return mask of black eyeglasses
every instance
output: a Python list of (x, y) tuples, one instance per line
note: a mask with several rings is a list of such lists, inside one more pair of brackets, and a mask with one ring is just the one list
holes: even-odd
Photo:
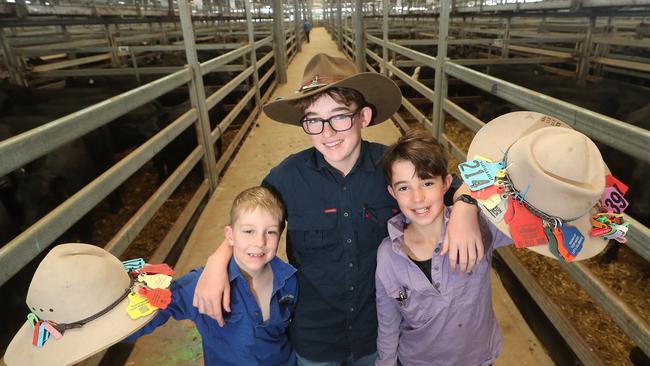
[(339, 132), (348, 131), (352, 126), (354, 116), (364, 107), (362, 107), (351, 113), (334, 115), (327, 119), (317, 118), (307, 118), (302, 120), (302, 127), (305, 132), (310, 135), (317, 135), (323, 132), (325, 122), (329, 124), (332, 130)]

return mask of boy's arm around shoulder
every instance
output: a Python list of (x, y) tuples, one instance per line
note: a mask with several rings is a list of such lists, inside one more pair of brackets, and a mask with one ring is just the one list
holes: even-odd
[(386, 286), (388, 279), (390, 268), (390, 253), (392, 242), (388, 236), (382, 243), (379, 248), (377, 258), (376, 281), (376, 301), (378, 325), (377, 350), (377, 358), (374, 366), (392, 366), (396, 365), (397, 359), (397, 347), (399, 342), (401, 314), (396, 300), (389, 295)]
[(469, 195), (471, 191), (464, 182), (453, 194), (454, 200), (453, 207), (446, 230), (441, 255), (449, 253), (449, 261), (452, 271), (456, 269), (457, 262), (461, 272), (470, 272), (474, 266), (480, 262), (484, 254), (484, 244), (482, 240), (478, 219), (478, 206), (455, 200), (463, 194)]
[(200, 272), (199, 270), (194, 270), (172, 282), (170, 289), (172, 294), (171, 302), (166, 309), (160, 309), (154, 319), (142, 328), (124, 340), (124, 342), (132, 342), (144, 335), (150, 334), (157, 328), (163, 325), (172, 317), (177, 320), (194, 319), (198, 314), (197, 309), (192, 306), (192, 297)]

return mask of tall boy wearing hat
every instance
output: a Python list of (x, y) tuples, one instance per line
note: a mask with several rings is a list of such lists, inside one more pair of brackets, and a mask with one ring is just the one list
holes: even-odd
[(230, 214), (230, 224), (224, 229), (226, 241), (234, 253), (227, 266), (231, 287), (231, 311), (225, 318), (225, 325), (221, 328), (215, 320), (199, 312), (192, 304), (194, 289), (203, 269), (196, 269), (172, 283), (172, 302), (165, 310), (161, 310), (151, 322), (126, 340), (131, 341), (152, 332), (172, 317), (177, 320), (189, 319), (194, 322), (202, 339), (205, 366), (239, 365), (274, 366), (296, 365), (295, 356), (287, 335), (290, 317), (297, 299), (297, 282), (294, 268), (276, 257), (277, 247), (283, 227), (283, 207), (278, 198), (265, 187), (253, 187), (241, 192), (234, 200)]
[[(306, 66), (302, 86), (294, 98), (275, 101), (264, 107), (265, 113), (274, 120), (302, 127), (314, 147), (290, 156), (269, 172), (262, 184), (277, 192), (287, 208), (287, 253), (290, 261), (296, 268), (301, 293), (290, 328), (291, 339), (296, 351), (299, 365), (370, 365), (374, 363), (376, 352), (377, 325), (374, 275), (378, 245), (387, 234), (385, 222), (397, 212), (395, 201), (386, 191), (386, 181), (377, 163), (386, 147), (382, 145), (361, 140), (361, 130), (373, 123), (380, 123), (390, 118), (401, 105), (401, 92), (391, 79), (375, 73), (357, 73), (352, 62), (318, 53)], [(222, 295), (214, 290), (223, 287), (224, 263), (230, 255), (224, 245), (211, 257), (197, 288), (195, 303), (201, 311), (220, 316)], [(476, 218), (477, 208), (460, 202), (458, 208), (452, 245), (458, 245), (463, 266), (483, 255)], [(452, 251), (455, 266), (458, 255), (455, 247)], [(226, 310), (228, 301), (225, 290), (223, 303)]]
[[(539, 253), (553, 257), (550, 241), (545, 236), (544, 225), (557, 224), (562, 231), (569, 227), (577, 227), (583, 238), (582, 248), (574, 259), (587, 259), (605, 248), (606, 240), (589, 236), (589, 216), (604, 191), (606, 170), (598, 149), (588, 138), (554, 119), (534, 112), (514, 112), (491, 121), (478, 132), (470, 147), (468, 157), (476, 155), (505, 163), (507, 173), (497, 187), (504, 189), (491, 198), (499, 202), (488, 203), (482, 195), (481, 205), (499, 208), (481, 215), (481, 228), (486, 258), (465, 276), (449, 271), (446, 257), (439, 255), (451, 210), (444, 205), (443, 197), (450, 183), (444, 149), (431, 135), (423, 131), (411, 130), (390, 147), (381, 162), (389, 183), (388, 190), (397, 201), (402, 213), (388, 220), (389, 236), (384, 239), (377, 253), (376, 297), (379, 325), (377, 366), (412, 365), (491, 365), (500, 353), (502, 340), (492, 308), (490, 286), (490, 264), (495, 248), (514, 242), (517, 247), (527, 247)], [(479, 174), (465, 170), (478, 165), (474, 160), (458, 166), (464, 176), (478, 180)], [(487, 189), (495, 189), (498, 185), (483, 181)], [(530, 236), (541, 229), (540, 236)], [(572, 240), (567, 233), (563, 240)]]

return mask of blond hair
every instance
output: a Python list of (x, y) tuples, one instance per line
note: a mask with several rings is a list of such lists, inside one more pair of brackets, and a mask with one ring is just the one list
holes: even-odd
[(230, 225), (233, 225), (239, 218), (242, 213), (254, 211), (257, 207), (267, 212), (272, 216), (277, 219), (278, 223), (281, 227), (284, 221), (284, 210), (283, 205), (276, 195), (272, 193), (269, 189), (260, 186), (256, 186), (247, 189), (238, 194), (234, 200), (230, 212)]

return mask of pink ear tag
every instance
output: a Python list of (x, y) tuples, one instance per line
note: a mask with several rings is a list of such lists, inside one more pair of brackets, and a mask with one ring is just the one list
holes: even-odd
[(609, 212), (613, 212), (619, 214), (625, 211), (629, 204), (618, 189), (614, 187), (607, 187), (601, 197), (601, 204), (606, 207)]
[(63, 336), (62, 335), (53, 325), (48, 322), (44, 322), (43, 325), (47, 331), (53, 335), (55, 339), (59, 339)]

